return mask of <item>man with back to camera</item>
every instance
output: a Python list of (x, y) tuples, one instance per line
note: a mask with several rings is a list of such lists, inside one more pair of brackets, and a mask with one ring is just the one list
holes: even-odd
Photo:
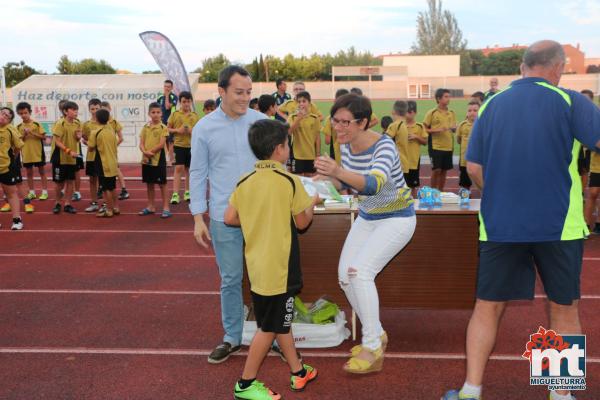
[[(480, 400), (484, 369), (495, 344), (498, 328), (507, 300), (533, 300), (537, 268), (549, 302), (550, 328), (560, 335), (581, 334), (578, 306), (584, 237), (589, 233), (584, 220), (581, 182), (577, 172), (577, 156), (582, 143), (591, 148), (600, 146), (600, 110), (579, 92), (558, 88), (565, 62), (563, 46), (554, 41), (544, 40), (532, 44), (524, 54), (521, 69), (523, 77), (484, 103), (472, 131), (466, 155), (468, 172), (472, 180), (482, 191), (480, 218), (480, 255), (475, 307), (467, 329), (466, 348), (467, 367), (465, 383), (460, 391), (448, 391), (441, 400)], [(550, 400), (570, 400), (575, 399), (567, 390), (550, 391)], [(532, 328), (538, 327), (539, 321), (532, 321)]]

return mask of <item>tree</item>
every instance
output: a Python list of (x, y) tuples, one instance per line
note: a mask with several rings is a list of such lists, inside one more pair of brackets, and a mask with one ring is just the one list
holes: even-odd
[(57, 66), (57, 69), (60, 74), (72, 74), (73, 72), (73, 64), (69, 59), (67, 55), (64, 55), (60, 57), (59, 62)]
[(414, 54), (432, 55), (455, 54), (460, 54), (465, 50), (467, 43), (463, 38), (462, 33), (458, 26), (457, 20), (451, 12), (442, 9), (442, 0), (428, 0), (428, 11), (424, 12), (419, 12), (417, 19), (417, 38), (411, 49)]
[(482, 51), (478, 50), (465, 50), (460, 56), (460, 75), (462, 76), (477, 75), (481, 74), (481, 68), (484, 61), (485, 57)]
[(116, 69), (111, 66), (106, 60), (98, 60), (91, 58), (86, 58), (79, 61), (70, 61), (67, 55), (62, 55), (56, 68), (60, 74), (112, 74), (116, 73)]
[(515, 50), (508, 50), (497, 53), (492, 53), (487, 57), (484, 58), (481, 67), (480, 74), (485, 75), (516, 75), (520, 74), (520, 67), (525, 49), (517, 49)]
[(222, 69), (231, 64), (227, 57), (221, 53), (214, 57), (210, 57), (202, 61), (202, 67), (198, 68), (193, 72), (199, 72), (201, 75), (199, 79), (200, 82), (217, 82), (219, 73)]
[(600, 73), (600, 65), (589, 65), (586, 70), (586, 73), (591, 74), (596, 73)]
[(7, 87), (12, 87), (34, 74), (38, 74), (40, 73), (33, 68), (27, 65), (23, 60), (19, 62), (7, 62), (4, 67), (5, 78)]
[(160, 74), (163, 72), (160, 70), (145, 70), (147, 71), (143, 71), (142, 74)]

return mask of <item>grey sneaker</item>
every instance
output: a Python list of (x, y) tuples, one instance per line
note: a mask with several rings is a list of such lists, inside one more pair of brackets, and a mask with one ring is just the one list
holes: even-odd
[(97, 203), (96, 202), (92, 202), (89, 207), (88, 206), (85, 210), (85, 212), (92, 213), (90, 212), (95, 212), (99, 210), (99, 207)]
[(218, 364), (223, 362), (227, 360), (231, 354), (238, 353), (241, 349), (241, 345), (233, 346), (229, 342), (224, 342), (216, 347), (211, 353), (208, 357), (208, 362), (212, 364)]

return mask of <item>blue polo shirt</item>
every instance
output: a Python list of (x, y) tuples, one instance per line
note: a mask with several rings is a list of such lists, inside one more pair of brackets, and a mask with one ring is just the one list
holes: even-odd
[(588, 232), (584, 219), (581, 181), (577, 169), (577, 160), (581, 143), (593, 149), (600, 140), (600, 111), (596, 105), (577, 92), (556, 87), (541, 78), (524, 78), (515, 81), (506, 89), (493, 96), (482, 106), (470, 137), (466, 160), (482, 165), (484, 185), (481, 202), (480, 219), (480, 240), (498, 242), (535, 242), (582, 239)]

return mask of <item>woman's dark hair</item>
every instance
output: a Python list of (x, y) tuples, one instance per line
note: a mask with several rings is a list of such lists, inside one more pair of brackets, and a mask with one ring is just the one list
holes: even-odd
[(355, 119), (361, 120), (366, 119), (367, 122), (364, 129), (369, 125), (372, 113), (372, 108), (370, 100), (367, 97), (351, 93), (342, 96), (337, 99), (331, 109), (330, 115), (331, 117), (340, 109), (347, 109), (352, 114)]
[(288, 132), (289, 126), (279, 121), (270, 119), (262, 119), (252, 124), (249, 129), (248, 136), (250, 146), (255, 156), (260, 160), (265, 160), (270, 158), (274, 151), (277, 145), (284, 144), (288, 139)]

